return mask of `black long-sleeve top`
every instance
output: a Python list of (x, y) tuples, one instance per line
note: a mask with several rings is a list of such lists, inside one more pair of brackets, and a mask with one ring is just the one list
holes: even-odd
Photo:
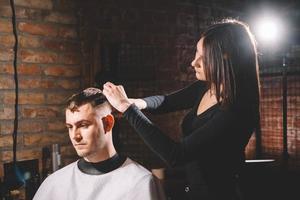
[(197, 115), (197, 108), (204, 94), (207, 90), (206, 82), (198, 81), (189, 86), (171, 94), (144, 98), (147, 104), (147, 108), (150, 112), (157, 113), (162, 113), (175, 111), (185, 109), (191, 109), (189, 113), (184, 117), (182, 124), (183, 139), (179, 142), (175, 142), (168, 137), (156, 126), (133, 104), (125, 111), (123, 115), (135, 129), (147, 145), (163, 160), (170, 166), (185, 165), (185, 167), (189, 189), (188, 196), (193, 200), (199, 199), (203, 200), (212, 199), (225, 199), (227, 200), (236, 199), (235, 178), (244, 162), (244, 149), (253, 131), (253, 120), (245, 113), (238, 112), (231, 109), (224, 109), (218, 104), (211, 107), (199, 115)]

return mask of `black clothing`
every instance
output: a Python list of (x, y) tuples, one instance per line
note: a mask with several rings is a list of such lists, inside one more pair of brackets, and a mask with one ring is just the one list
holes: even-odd
[(217, 104), (211, 107), (199, 115), (197, 115), (197, 109), (201, 99), (207, 90), (206, 82), (198, 81), (189, 86), (172, 94), (164, 96), (156, 96), (144, 98), (147, 104), (147, 109), (155, 113), (162, 113), (185, 109), (192, 108), (183, 120), (182, 125), (183, 138), (181, 142), (175, 142), (165, 135), (133, 104), (125, 111), (123, 115), (135, 129), (149, 147), (163, 160), (169, 165), (172, 166), (184, 164), (185, 166), (189, 190), (188, 194), (191, 200), (212, 200), (229, 200), (236, 199), (236, 189), (235, 185), (236, 177), (240, 168), (244, 162), (244, 149), (253, 131), (253, 120), (245, 113), (240, 113), (231, 109), (225, 109)]
[(117, 154), (114, 155), (114, 156), (106, 160), (95, 163), (89, 162), (85, 160), (82, 158), (79, 160), (77, 164), (80, 171), (86, 174), (93, 175), (99, 175), (107, 173), (112, 171), (118, 168), (125, 162), (126, 158), (127, 157), (120, 156)]

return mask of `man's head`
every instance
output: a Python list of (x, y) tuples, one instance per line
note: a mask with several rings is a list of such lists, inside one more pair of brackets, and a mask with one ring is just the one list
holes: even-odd
[(66, 115), (66, 125), (69, 132), (69, 136), (76, 151), (79, 156), (91, 162), (96, 162), (107, 159), (115, 153), (115, 151), (112, 140), (112, 130), (114, 123), (114, 118), (111, 113), (112, 113), (112, 107), (108, 102), (100, 89), (94, 88), (88, 88), (78, 93), (73, 95), (69, 98), (67, 102)]

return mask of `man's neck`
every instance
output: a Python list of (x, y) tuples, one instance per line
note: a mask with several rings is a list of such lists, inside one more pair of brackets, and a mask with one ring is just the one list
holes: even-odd
[(118, 168), (125, 162), (126, 158), (127, 157), (119, 156), (116, 152), (116, 154), (109, 158), (105, 160), (98, 162), (89, 162), (82, 158), (77, 162), (77, 165), (80, 171), (86, 174), (93, 175), (100, 175), (108, 173)]
[(116, 150), (115, 150), (114, 146), (110, 145), (110, 146), (103, 148), (96, 152), (92, 154), (82, 158), (84, 159), (84, 160), (88, 162), (95, 163), (103, 161), (108, 159), (112, 157), (116, 154)]

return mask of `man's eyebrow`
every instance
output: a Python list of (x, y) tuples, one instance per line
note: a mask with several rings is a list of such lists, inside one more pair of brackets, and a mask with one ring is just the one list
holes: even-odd
[(79, 121), (78, 121), (74, 124), (76, 125), (84, 123), (89, 123), (90, 125), (91, 121), (89, 120), (81, 120)]
[[(89, 120), (81, 120), (76, 122), (75, 121), (75, 125), (78, 125), (84, 123), (90, 123), (88, 124), (93, 123)], [(72, 126), (72, 124), (66, 123), (64, 124), (67, 126)]]

